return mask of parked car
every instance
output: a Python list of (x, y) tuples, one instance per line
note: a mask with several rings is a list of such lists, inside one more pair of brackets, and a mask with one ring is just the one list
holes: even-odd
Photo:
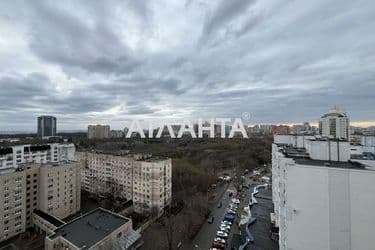
[(217, 208), (221, 208), (222, 206), (222, 202), (219, 202), (217, 206)]
[(231, 226), (232, 224), (232, 222), (224, 220), (220, 223), (225, 224)]
[(217, 242), (213, 242), (212, 244), (212, 248), (213, 247), (217, 249), (225, 249), (225, 245), (221, 243)]
[(233, 223), (235, 218), (233, 214), (226, 214), (224, 218), (225, 221), (229, 221), (229, 222)]
[(226, 243), (225, 239), (217, 237), (214, 239), (214, 242), (218, 242), (225, 245)]
[(221, 231), (217, 231), (217, 234), (216, 235), (221, 238), (225, 238), (224, 239), (228, 237), (228, 234), (225, 232)]
[(229, 230), (231, 229), (231, 226), (227, 225), (223, 223), (220, 225), (220, 228), (223, 228)]
[(230, 209), (228, 209), (227, 212), (229, 214), (236, 215), (236, 212)]
[(228, 234), (229, 234), (230, 231), (231, 230), (225, 227), (219, 227), (219, 230)]
[(214, 222), (214, 216), (210, 216), (207, 221), (210, 225), (211, 224)]

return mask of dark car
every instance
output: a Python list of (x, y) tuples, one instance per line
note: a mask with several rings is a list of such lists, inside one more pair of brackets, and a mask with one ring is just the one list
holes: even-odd
[(214, 216), (210, 216), (207, 221), (210, 225), (211, 224), (214, 222)]
[(225, 249), (225, 245), (221, 243), (217, 242), (213, 242), (212, 245), (213, 248), (220, 249)]
[(222, 206), (222, 202), (220, 202), (219, 204), (218, 202), (217, 208), (221, 208)]

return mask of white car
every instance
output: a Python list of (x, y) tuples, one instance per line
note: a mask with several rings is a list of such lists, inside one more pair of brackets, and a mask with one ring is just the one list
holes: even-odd
[(221, 224), (225, 224), (230, 226), (233, 224), (229, 221), (227, 221), (223, 220), (221, 223)]
[(214, 242), (217, 242), (222, 244), (226, 244), (226, 242), (223, 238), (217, 237), (214, 239)]
[(225, 232), (221, 231), (217, 231), (217, 236), (221, 238), (227, 238), (228, 236), (229, 235)]
[(225, 228), (219, 228), (219, 230), (229, 235), (230, 232), (231, 231)]
[(231, 227), (230, 226), (225, 224), (221, 224), (220, 227), (221, 228), (223, 228), (227, 230), (230, 230)]

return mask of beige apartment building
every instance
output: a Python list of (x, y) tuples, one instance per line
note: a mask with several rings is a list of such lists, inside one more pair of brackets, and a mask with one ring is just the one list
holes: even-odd
[(134, 210), (140, 213), (145, 213), (149, 212), (154, 213), (159, 213), (163, 211), (166, 206), (170, 205), (171, 201), (172, 167), (171, 159), (151, 157), (147, 159), (138, 160), (134, 162), (133, 181), (133, 198)]
[(78, 162), (73, 162), (71, 163), (63, 163), (46, 165), (42, 165), (39, 169), (40, 180), (39, 189), (39, 204), (38, 209), (39, 209), (60, 219), (66, 218), (66, 217), (79, 211), (80, 207), (81, 188), (80, 187), (80, 168)]
[(127, 154), (119, 156), (115, 155), (92, 152), (77, 152), (77, 158), (82, 166), (81, 175), (81, 183), (82, 189), (95, 195), (106, 197), (110, 196), (132, 200), (134, 205), (134, 211), (140, 213), (160, 213), (171, 203), (172, 185), (172, 166), (171, 159), (153, 157), (150, 155), (135, 155)]
[(132, 186), (133, 156), (129, 155), (120, 156), (88, 152), (76, 152), (77, 160), (80, 161), (81, 167), (81, 183), (82, 189), (92, 194), (96, 194), (100, 197), (105, 197), (112, 196), (116, 198), (123, 198), (128, 200), (132, 200)]
[(88, 128), (88, 134), (87, 132), (88, 139), (99, 139), (110, 138), (110, 126), (108, 125), (89, 125)]
[(40, 210), (61, 219), (66, 217), (79, 211), (80, 207), (80, 169), (77, 162), (63, 162), (59, 163), (37, 164), (29, 164), (16, 168), (0, 169), (0, 242), (23, 232), (28, 228), (33, 226), (33, 211)]

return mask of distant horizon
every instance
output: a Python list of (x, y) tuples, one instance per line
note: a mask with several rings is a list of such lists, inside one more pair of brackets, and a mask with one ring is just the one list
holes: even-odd
[(375, 94), (374, 89), (375, 69), (375, 38), (371, 21), (374, 17), (375, 2), (368, 0), (364, 2), (335, 0), (329, 1), (285, 1), (281, 0), (263, 1), (226, 0), (172, 1), (167, 0), (145, 1), (115, 1), (110, 4), (61, 1), (24, 1), (20, 3), (5, 0), (0, 2), (0, 28), (3, 34), (0, 38), (0, 130), (28, 131), (35, 129), (34, 120), (38, 115), (52, 115), (57, 117), (63, 130), (83, 129), (89, 124), (109, 124), (114, 128), (121, 128), (124, 121), (136, 119), (187, 119), (217, 117), (240, 117), (243, 112), (251, 114), (251, 124), (282, 124), (306, 121), (317, 122), (320, 116), (336, 106), (346, 111), (350, 119), (363, 126), (375, 123)]
[[(57, 124), (57, 133), (77, 133), (81, 132), (83, 133), (87, 133), (87, 126), (90, 125), (109, 125), (111, 130), (122, 130), (126, 127), (128, 127), (129, 126), (119, 127), (112, 127), (111, 124), (107, 123), (94, 123), (92, 124), (88, 124), (85, 128), (73, 129), (65, 129), (59, 130), (59, 126)], [(1, 129), (0, 131), (0, 135), (24, 134), (35, 134), (37, 133), (36, 129), (35, 131), (27, 130), (7, 130)], [(369, 122), (361, 121), (357, 122), (353, 121), (355, 122), (350, 122), (350, 126), (353, 127), (366, 128), (375, 127), (375, 121), (371, 122)], [(292, 126), (295, 125), (301, 125), (304, 123), (302, 122), (300, 123), (265, 123), (249, 124), (245, 124), (245, 126), (266, 125), (277, 125), (275, 126), (282, 125)], [(312, 126), (318, 126), (318, 123), (308, 122)], [(147, 129), (146, 127), (143, 129)], [(157, 127), (154, 128), (157, 129)]]

